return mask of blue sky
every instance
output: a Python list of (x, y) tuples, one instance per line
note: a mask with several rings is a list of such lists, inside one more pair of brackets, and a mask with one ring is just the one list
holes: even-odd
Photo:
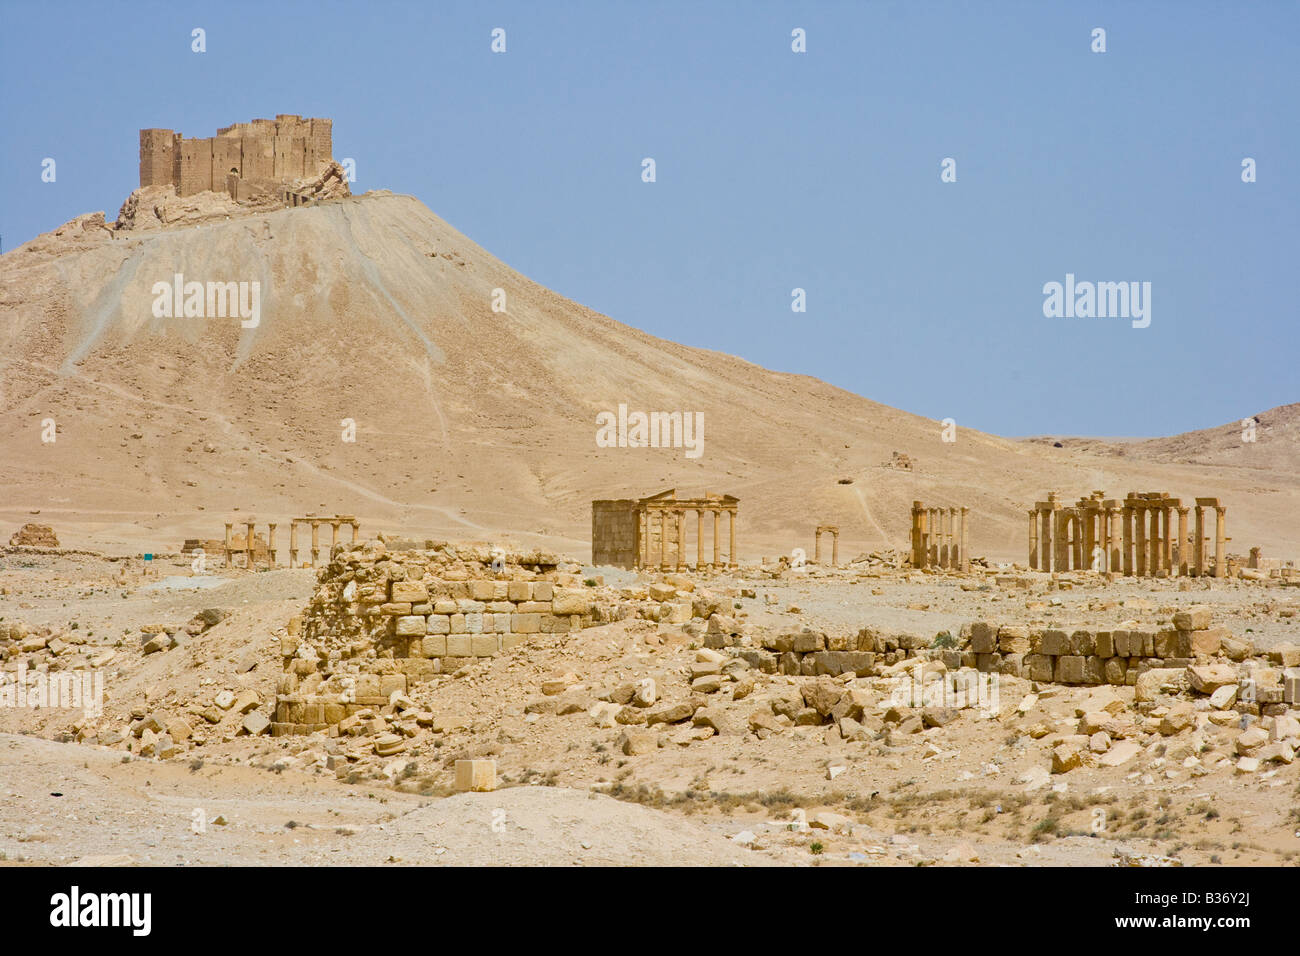
[[(653, 334), (819, 378), (902, 409), (1001, 434), (1159, 435), (1219, 424), (1300, 398), (1296, 282), (1300, 234), (1300, 2), (1108, 2), (522, 3), (2, 3), (0, 13), (0, 232), (6, 250), (85, 211), (115, 211), (138, 181), (138, 128), (165, 127), (198, 137), (235, 122), (287, 113), (334, 118), (334, 156), (356, 159), (356, 192), (380, 187), (411, 194), (511, 266), (563, 295)], [(1127, 320), (1045, 318), (1042, 287), (1069, 272), (1083, 280), (1152, 282), (1151, 326), (1135, 330)], [(492, 28), (506, 29), (506, 54), (490, 52)], [(56, 158), (57, 182), (40, 181), (42, 158)], [(1242, 158), (1256, 159), (1258, 182), (1241, 182)], [(1090, 52), (1093, 28), (1106, 29), (1107, 53)], [(957, 182), (940, 182), (941, 160), (956, 159)], [(206, 30), (207, 53), (191, 52), (192, 28)], [(642, 158), (656, 159), (657, 182), (641, 182)], [(791, 312), (793, 288), (806, 289), (807, 313)], [(807, 53), (791, 52), (793, 28), (807, 31)]]

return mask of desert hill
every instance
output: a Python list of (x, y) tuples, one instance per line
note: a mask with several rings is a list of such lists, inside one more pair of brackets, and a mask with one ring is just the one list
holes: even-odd
[[(972, 507), (972, 551), (1004, 560), (1024, 560), (1027, 508), (1050, 487), (1070, 498), (1091, 491), (1166, 490), (1176, 495), (1217, 494), (1228, 504), (1232, 552), (1261, 544), (1268, 556), (1290, 556), (1300, 532), (1300, 484), (1296, 482), (1298, 405), (1262, 413), (1255, 446), (1240, 447), (1240, 424), (1135, 444), (1018, 442), (962, 428), (953, 444), (941, 441), (941, 425), (808, 378), (765, 370), (732, 356), (668, 343), (591, 311), (521, 276), (408, 196), (376, 193), (270, 212), (196, 208), (151, 228), (116, 228), (90, 215), (0, 257), (0, 383), (0, 477), (6, 492), (0, 520), (17, 527), (38, 511), (64, 543), (127, 550), (175, 551), (184, 537), (219, 537), (223, 521), (246, 516), (279, 521), (311, 511), (355, 513), (364, 530), (548, 545), (579, 555), (588, 554), (591, 498), (640, 496), (676, 486), (682, 493), (727, 492), (741, 498), (739, 547), (745, 561), (808, 547), (819, 522), (840, 525), (842, 558), (873, 547), (906, 544), (910, 501)], [(691, 459), (683, 448), (598, 448), (597, 415), (631, 410), (702, 412), (704, 453)], [(260, 315), (254, 328), (236, 318), (154, 317), (154, 284), (188, 281), (260, 283)], [(881, 466), (896, 450), (918, 461), (912, 473)], [(57, 422), (57, 442), (41, 442), (43, 420)], [(343, 441), (344, 420), (355, 422), (356, 442)], [(505, 294), (505, 312), (491, 308), (498, 288)]]

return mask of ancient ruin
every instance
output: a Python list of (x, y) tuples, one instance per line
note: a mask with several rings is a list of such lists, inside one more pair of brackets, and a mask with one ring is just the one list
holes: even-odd
[(914, 460), (907, 454), (896, 451), (892, 452), (890, 461), (882, 463), (882, 467), (893, 468), (899, 470), (909, 471), (914, 471)]
[(318, 178), (332, 164), (332, 120), (280, 113), (275, 120), (259, 119), (219, 129), (215, 137), (188, 139), (169, 129), (140, 129), (140, 186), (173, 185), (180, 197), (206, 191), (225, 192), (238, 201), (277, 192), (290, 204), (298, 204), (292, 192), (283, 188), (297, 180)]
[(416, 683), (439, 673), (450, 673), (473, 659), (495, 655), (539, 634), (574, 631), (609, 619), (573, 572), (560, 570), (563, 559), (545, 552), (512, 553), (499, 562), (488, 548), (459, 548), (444, 544), (417, 550), (388, 552), (382, 544), (350, 545), (339, 551), (318, 577), (318, 593), (302, 618), (292, 620), (280, 647), (284, 671), (279, 684), (271, 732), (276, 735), (327, 732), (331, 735), (366, 732), (362, 714), (390, 707), (393, 693), (404, 694)]
[(26, 523), (9, 540), (10, 547), (25, 547), (58, 548), (59, 543), (52, 527), (51, 526), (32, 523)]
[[(1196, 497), (1193, 509), (1164, 492), (1130, 493), (1123, 499), (1106, 499), (1104, 491), (1096, 491), (1065, 508), (1054, 491), (1029, 511), (1029, 569), (1051, 571), (1094, 570), (1141, 577), (1204, 576), (1225, 577), (1228, 573), (1226, 549), (1226, 509), (1216, 497)], [(1214, 564), (1207, 567), (1206, 509), (1215, 511)], [(1194, 509), (1194, 525), (1189, 539), (1188, 515)], [(1177, 531), (1173, 531), (1175, 511), (1177, 515)]]
[(911, 563), (916, 569), (937, 568), (967, 571), (970, 566), (968, 547), (968, 507), (926, 508), (920, 500), (915, 500), (911, 512)]
[[(628, 568), (682, 569), (687, 567), (687, 512), (695, 512), (696, 559), (693, 568), (736, 568), (736, 522), (738, 499), (729, 495), (706, 494), (701, 498), (678, 499), (674, 488), (640, 499), (596, 500), (592, 501), (592, 551), (594, 564)], [(720, 518), (725, 513), (728, 517), (728, 544), (725, 565), (721, 556)], [(705, 561), (706, 513), (711, 515), (712, 560)]]
[(823, 533), (829, 533), (832, 537), (832, 548), (831, 567), (838, 566), (838, 548), (839, 530), (838, 526), (826, 525), (819, 525), (816, 530), (814, 562), (821, 564), (821, 542)]
[[(356, 544), (360, 522), (352, 515), (340, 515), (326, 516), (308, 515), (290, 519), (289, 567), (314, 567), (319, 564), (322, 546), (319, 539), (320, 525), (329, 525), (331, 529), (330, 555), (340, 542), (339, 530), (342, 525), (350, 525), (351, 533), (349, 544)], [(277, 566), (276, 532), (278, 523), (268, 523), (268, 532), (265, 538), (255, 532), (255, 520), (245, 519), (245, 534), (232, 533), (235, 522), (225, 522), (225, 536), (220, 546), (224, 554), (225, 566), (232, 567), (234, 555), (242, 553), (245, 557), (244, 567), (251, 570), (262, 564), (267, 570)], [(298, 528), (300, 524), (311, 525), (311, 538), (307, 561), (299, 564)], [(212, 542), (190, 539), (185, 542), (185, 549), (188, 553), (197, 547), (207, 551)]]

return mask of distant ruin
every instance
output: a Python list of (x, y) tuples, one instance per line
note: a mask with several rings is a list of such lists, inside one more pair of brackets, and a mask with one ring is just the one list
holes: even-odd
[(921, 501), (915, 500), (911, 510), (911, 564), (917, 569), (934, 568), (968, 571), (970, 567), (968, 548), (968, 507), (926, 508)]
[[(695, 511), (696, 551), (695, 569), (736, 567), (736, 520), (739, 500), (733, 496), (705, 494), (702, 498), (678, 499), (673, 488), (658, 494), (640, 499), (596, 500), (592, 501), (592, 544), (593, 564), (629, 568), (683, 569), (687, 564), (687, 511)], [(724, 513), (729, 516), (727, 562), (722, 562), (720, 517)], [(712, 561), (705, 562), (706, 513), (712, 515)]]
[(225, 192), (238, 201), (284, 191), (283, 187), (297, 180), (317, 178), (332, 162), (332, 120), (280, 113), (275, 120), (259, 119), (219, 129), (215, 137), (187, 139), (170, 129), (140, 129), (140, 187), (173, 184), (179, 196), (187, 196), (206, 191)]
[[(1029, 511), (1029, 569), (1046, 571), (1095, 570), (1140, 577), (1211, 576), (1222, 578), (1228, 575), (1226, 548), (1226, 509), (1216, 497), (1196, 497), (1194, 507), (1194, 526), (1189, 539), (1188, 519), (1190, 508), (1164, 492), (1130, 493), (1123, 499), (1106, 499), (1104, 491), (1096, 491), (1067, 508), (1053, 491)], [(1215, 511), (1215, 525), (1213, 566), (1207, 565), (1206, 509)], [(1172, 530), (1174, 511), (1178, 516), (1176, 533)]]

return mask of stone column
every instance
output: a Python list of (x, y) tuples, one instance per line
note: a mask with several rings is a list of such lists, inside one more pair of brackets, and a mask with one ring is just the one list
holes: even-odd
[(1169, 572), (1170, 579), (1179, 573), (1174, 570), (1174, 505), (1165, 505), (1165, 571)]
[(911, 550), (912, 564), (914, 568), (920, 567), (922, 562), (921, 551), (922, 544), (921, 511), (921, 501), (913, 500), (911, 514), (912, 521), (911, 528)]
[(1038, 511), (1032, 508), (1029, 512), (1029, 542), (1028, 546), (1029, 554), (1028, 565), (1030, 570), (1037, 570), (1039, 566), (1038, 545)]
[(1177, 507), (1178, 515), (1178, 572), (1180, 576), (1186, 577), (1189, 572), (1189, 559), (1187, 543), (1188, 537), (1188, 507), (1181, 506)]
[(957, 508), (951, 506), (948, 510), (947, 523), (947, 568), (956, 569), (958, 565), (957, 548)]
[(330, 559), (332, 560), (334, 552), (338, 545), (340, 520), (330, 520), (332, 531), (330, 553)]
[(821, 536), (822, 532), (820, 528), (815, 533), (814, 563), (820, 566), (821, 560)]
[(297, 518), (290, 521), (290, 567), (294, 568), (298, 567), (298, 547), (297, 543), (298, 523)]
[(695, 509), (697, 520), (697, 560), (696, 569), (700, 571), (704, 566), (703, 509)]
[(1195, 523), (1196, 542), (1192, 546), (1192, 561), (1195, 568), (1193, 572), (1198, 578), (1205, 573), (1205, 508), (1197, 504), (1196, 508)]
[(668, 569), (667, 553), (668, 531), (668, 511), (665, 509), (659, 511), (660, 521), (660, 554), (659, 567), (661, 571)]
[(838, 565), (838, 530), (832, 532), (832, 558), (831, 562), (833, 568)]
[(1095, 537), (1093, 524), (1094, 512), (1087, 508), (1081, 508), (1079, 512), (1080, 528), (1080, 542), (1081, 568), (1091, 570), (1093, 561), (1092, 551)]
[(224, 546), (225, 566), (230, 567), (232, 560), (232, 522), (225, 522), (225, 537)]
[(1041, 527), (1040, 542), (1040, 570), (1047, 572), (1052, 571), (1053, 545), (1052, 511), (1044, 508), (1039, 514)]
[(685, 513), (682, 509), (674, 512), (677, 529), (678, 544), (677, 565), (678, 572), (685, 568), (685, 547), (686, 543), (685, 536)]
[(720, 512), (716, 509), (712, 511), (713, 523), (713, 560), (712, 567), (716, 569), (720, 566)]
[(931, 547), (930, 564), (935, 567), (939, 565), (942, 536), (942, 528), (941, 509), (933, 507), (931, 522)]
[(314, 568), (318, 565), (319, 533), (319, 526), (320, 522), (317, 520), (311, 520), (311, 548), (310, 553), (311, 559), (310, 566)]
[(964, 572), (969, 570), (968, 535), (968, 513), (970, 509), (966, 506), (961, 506), (959, 516), (960, 523), (959, 536), (959, 569)]
[(1146, 523), (1147, 509), (1137, 505), (1134, 509), (1135, 517), (1135, 574), (1140, 577), (1147, 575), (1148, 552)]
[(350, 544), (356, 544), (359, 531), (359, 523), (354, 520), (350, 522), (351, 528), (351, 533)]
[(273, 569), (276, 565), (276, 555), (275, 536), (277, 523), (269, 523), (268, 550), (268, 566)]
[(1227, 574), (1225, 549), (1226, 541), (1226, 507), (1220, 506), (1215, 506), (1216, 520), (1215, 561), (1214, 577), (1223, 578)]
[(254, 524), (251, 522), (246, 522), (246, 565), (249, 570), (253, 570), (255, 566), (254, 563)]
[(1132, 551), (1133, 542), (1132, 523), (1132, 508), (1126, 503), (1120, 507), (1121, 549), (1119, 564), (1117, 569), (1125, 576), (1133, 574)]
[(737, 567), (736, 546), (736, 515), (735, 511), (728, 511), (729, 517), (729, 535), (730, 539), (729, 548), (729, 567), (733, 568)]
[(1120, 572), (1122, 565), (1121, 550), (1122, 546), (1121, 541), (1122, 526), (1120, 509), (1116, 507), (1108, 508), (1108, 559), (1107, 566), (1108, 570), (1116, 573)]

